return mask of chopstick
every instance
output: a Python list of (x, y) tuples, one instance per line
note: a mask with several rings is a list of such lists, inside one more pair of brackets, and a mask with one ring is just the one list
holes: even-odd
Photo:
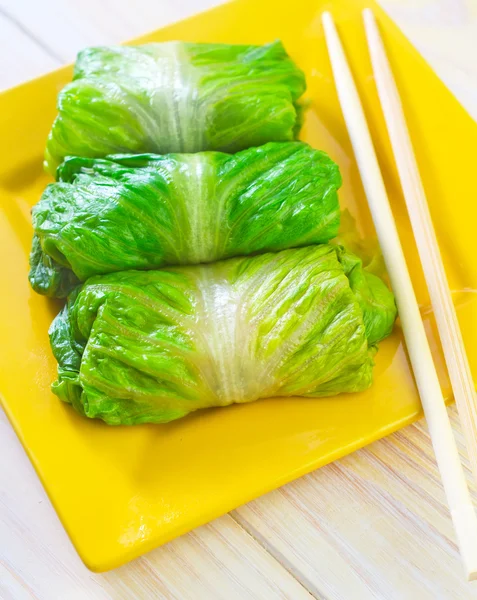
[(404, 336), (426, 419), (452, 518), (467, 578), (477, 580), (477, 519), (465, 478), (424, 327), (389, 202), (369, 130), (357, 90), (330, 12), (324, 12), (322, 18), (324, 31), (338, 95), (383, 255), (396, 299)]
[(475, 389), (471, 372), (438, 244), (407, 126), (399, 94), (374, 16), (370, 9), (366, 9), (363, 14), (369, 50), (379, 96), (392, 146), (413, 231), (433, 307), (454, 394), (463, 430), (470, 463), (475, 477), (477, 480), (477, 409)]

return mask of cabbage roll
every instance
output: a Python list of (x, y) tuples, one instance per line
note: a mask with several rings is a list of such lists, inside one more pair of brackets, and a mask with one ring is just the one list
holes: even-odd
[(148, 44), (139, 46), (119, 46), (88, 48), (78, 54), (73, 79), (60, 93), (58, 99), (58, 113), (47, 142), (44, 165), (52, 173), (67, 155), (102, 157), (114, 153), (166, 153), (217, 150), (232, 152), (271, 141), (287, 141), (295, 139), (299, 130), (301, 109), (297, 102), (306, 87), (304, 74), (288, 56), (280, 41), (262, 46), (174, 42)]
[(50, 184), (32, 212), (35, 236), (31, 257), (30, 281), (36, 292), (63, 298), (77, 284), (91, 276), (130, 269), (151, 269), (170, 264), (191, 264), (209, 262), (224, 258), (326, 242), (337, 234), (339, 226), (339, 206), (337, 194), (341, 179), (337, 165), (324, 153), (300, 142), (268, 143), (233, 155), (216, 152), (162, 155), (119, 155), (104, 159), (72, 158), (66, 160), (58, 170), (59, 182)]
[(317, 397), (364, 390), (372, 383), (373, 360), (378, 342), (390, 334), (396, 315), (394, 297), (380, 278), (363, 270), (360, 260), (344, 251), (342, 247), (325, 244), (248, 257), (235, 258), (207, 265), (175, 267), (156, 271), (129, 271), (93, 277), (73, 293), (50, 329), (51, 346), (58, 363), (58, 379), (51, 388), (59, 397), (87, 417), (99, 418), (110, 424), (164, 423), (184, 416), (197, 409), (249, 402), (265, 397), (288, 396)]

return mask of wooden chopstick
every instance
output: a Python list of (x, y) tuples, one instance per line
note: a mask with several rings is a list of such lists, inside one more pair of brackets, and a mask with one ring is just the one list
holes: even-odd
[(370, 9), (366, 9), (363, 14), (369, 50), (379, 96), (392, 146), (409, 215), (436, 319), (453, 390), (463, 430), (469, 458), (474, 475), (477, 481), (477, 407), (475, 390), (472, 376), (438, 244), (407, 126), (400, 97), (374, 16)]
[(369, 130), (358, 93), (330, 12), (325, 12), (322, 17), (326, 40), (338, 95), (384, 258), (396, 299), (403, 332), (424, 411), (453, 522), (467, 578), (477, 580), (477, 519), (467, 485), (427, 338), (386, 191)]

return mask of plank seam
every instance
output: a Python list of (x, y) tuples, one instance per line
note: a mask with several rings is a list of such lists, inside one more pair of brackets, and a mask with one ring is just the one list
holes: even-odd
[(233, 520), (283, 568), (286, 571), (300, 584), (302, 588), (312, 596), (316, 600), (328, 600), (312, 582), (292, 565), (288, 559), (277, 549), (272, 544), (267, 541), (265, 537), (244, 519), (235, 511), (228, 513)]
[(40, 39), (33, 33), (22, 23), (9, 13), (0, 5), (0, 15), (4, 17), (8, 21), (22, 33), (26, 36), (38, 46), (51, 58), (57, 61), (61, 65), (65, 63), (62, 57), (58, 54), (44, 42)]

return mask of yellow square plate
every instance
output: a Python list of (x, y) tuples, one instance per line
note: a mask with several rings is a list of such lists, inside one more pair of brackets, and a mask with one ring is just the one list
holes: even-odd
[[(398, 328), (378, 353), (374, 387), (366, 393), (323, 399), (271, 399), (240, 406), (204, 411), (168, 425), (111, 428), (100, 422), (85, 420), (51, 394), (49, 387), (55, 376), (56, 365), (49, 348), (47, 330), (60, 305), (32, 293), (27, 278), (31, 230), (29, 212), (49, 178), (41, 171), (44, 143), (55, 114), (56, 94), (71, 77), (71, 68), (65, 68), (1, 94), (0, 98), (0, 284), (0, 388), (3, 405), (78, 551), (88, 568), (99, 571), (113, 568), (272, 489), (360, 447), (418, 418), (420, 406)], [(238, 0), (147, 36), (139, 42), (175, 39), (238, 43), (263, 43), (280, 37), (291, 55), (306, 72), (311, 103), (302, 138), (327, 152), (339, 163), (344, 177), (341, 199), (357, 218), (362, 234), (374, 234), (334, 87), (320, 21), (321, 10), (332, 8), (360, 88), (420, 301), (426, 316), (428, 303), (371, 74), (360, 14), (361, 9), (370, 2), (338, 0), (332, 3), (315, 0)], [(477, 313), (476, 309), (477, 249), (475, 194), (477, 127), (389, 19), (375, 7), (402, 95), (450, 280), (473, 367), (477, 369)], [(449, 389), (431, 318), (425, 317), (447, 395)]]

